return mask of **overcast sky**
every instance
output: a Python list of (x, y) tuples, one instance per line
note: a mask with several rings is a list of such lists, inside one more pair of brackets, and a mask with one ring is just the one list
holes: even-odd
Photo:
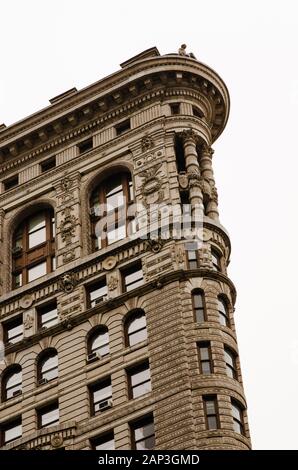
[(117, 0), (0, 0), (0, 46), (0, 122), (9, 125), (49, 104), (49, 99), (75, 86), (79, 89), (119, 69), (119, 63), (152, 46), (157, 46), (161, 54), (176, 52), (181, 43), (185, 42), (198, 59), (215, 69), (226, 83), (231, 95), (231, 115), (226, 129), (214, 146), (214, 166), (219, 195), (221, 221), (231, 235), (232, 253), (229, 275), (237, 287), (238, 295), (235, 315), (253, 447), (257, 449), (298, 449), (298, 371), (297, 204), (298, 196), (296, 139), (297, 135), (298, 79), (298, 2), (294, 0), (273, 1), (259, 0), (242, 1), (232, 0)]

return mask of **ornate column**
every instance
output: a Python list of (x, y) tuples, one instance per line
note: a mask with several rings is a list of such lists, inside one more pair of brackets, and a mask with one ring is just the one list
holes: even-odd
[(204, 145), (201, 152), (200, 161), (200, 165), (202, 180), (207, 182), (209, 184), (210, 188), (209, 194), (209, 198), (206, 209), (206, 215), (211, 218), (215, 220), (219, 220), (218, 203), (218, 196), (214, 178), (213, 170), (212, 165), (212, 157), (214, 150), (210, 146)]
[(183, 142), (185, 158), (186, 168), (189, 184), (189, 198), (192, 210), (192, 214), (197, 213), (203, 209), (203, 197), (202, 190), (200, 169), (198, 160), (198, 156), (196, 148), (197, 136), (192, 129), (183, 131), (182, 137), (183, 135)]

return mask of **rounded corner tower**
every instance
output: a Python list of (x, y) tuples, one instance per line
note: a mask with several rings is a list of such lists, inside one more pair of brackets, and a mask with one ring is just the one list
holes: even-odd
[[(155, 47), (121, 64), (121, 70), (81, 90), (72, 89), (50, 100), (50, 106), (9, 127), (0, 127), (0, 317), (5, 356), (0, 366), (1, 378), (0, 431), (2, 449), (136, 449), (181, 450), (219, 449), (248, 450), (251, 446), (234, 320), (235, 288), (227, 273), (230, 251), (229, 235), (219, 221), (218, 198), (212, 167), (212, 145), (225, 128), (229, 113), (229, 95), (226, 85), (213, 70), (182, 50), (177, 54), (160, 55)], [(200, 238), (195, 241), (184, 237), (170, 208), (185, 208), (191, 229), (197, 209), (200, 215)], [(115, 215), (114, 225), (110, 223), (111, 206)]]

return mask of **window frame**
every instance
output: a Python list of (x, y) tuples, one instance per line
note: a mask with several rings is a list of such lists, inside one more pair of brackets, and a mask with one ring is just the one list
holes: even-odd
[[(113, 398), (113, 392), (112, 385), (111, 376), (106, 376), (106, 377), (88, 385), (89, 394), (90, 412), (90, 416), (95, 416), (102, 412), (103, 411), (97, 410), (95, 410), (95, 406), (103, 401), (108, 400), (112, 400)], [(95, 402), (94, 397), (94, 393), (101, 389), (106, 388), (108, 385), (110, 388), (110, 395), (108, 395), (100, 400)]]
[[(36, 409), (37, 419), (38, 429), (44, 429), (59, 425), (60, 423), (60, 417), (59, 402), (60, 401), (56, 400), (55, 401), (47, 404), (41, 407)], [(42, 425), (42, 419), (45, 414), (49, 412), (55, 410), (59, 411), (58, 412), (58, 422), (56, 423), (57, 420), (53, 421), (55, 424), (50, 423), (50, 425)]]
[[(215, 395), (203, 395), (203, 400), (204, 412), (206, 428), (208, 430), (215, 430), (220, 429), (220, 418), (219, 414), (217, 396)], [(213, 401), (214, 403), (215, 413), (209, 413), (208, 415), (207, 406), (207, 402), (209, 401)], [(212, 417), (211, 418), (215, 417), (216, 423), (217, 428), (210, 428), (210, 426), (208, 418)]]
[[(105, 325), (98, 325), (98, 326), (92, 329), (89, 333), (87, 339), (87, 355), (89, 356), (94, 353), (98, 353), (101, 357), (105, 357), (109, 355), (110, 353), (110, 345), (109, 330), (107, 326)], [(108, 341), (96, 349), (92, 349), (92, 343), (99, 337), (102, 332), (103, 335), (108, 334)], [(104, 354), (101, 354), (99, 350), (101, 348), (107, 347), (108, 345), (108, 352)]]
[[(188, 269), (199, 269), (199, 256), (198, 249), (186, 249), (186, 251), (187, 265)], [(189, 257), (189, 253), (192, 253), (190, 252), (195, 253), (195, 260), (190, 259)], [(191, 263), (196, 263), (196, 265), (195, 267), (191, 266)]]
[(8, 178), (3, 181), (3, 187), (5, 192), (10, 190), (18, 186), (19, 184), (19, 174), (16, 174)]
[[(130, 400), (133, 400), (141, 397), (151, 392), (152, 391), (152, 387), (151, 376), (149, 360), (146, 360), (126, 370), (128, 386), (128, 396)], [(144, 371), (149, 371), (149, 379), (141, 382), (135, 385), (132, 384), (132, 378), (134, 375)], [(140, 395), (134, 396), (134, 389), (142, 385), (146, 384), (150, 382), (150, 390), (146, 391)]]
[[(115, 438), (113, 430), (112, 430), (105, 433), (90, 439), (90, 442), (92, 450), (102, 451), (107, 450), (115, 450)], [(96, 447), (101, 440), (103, 444), (104, 443), (112, 441), (113, 441), (114, 446), (113, 449), (96, 449)], [(113, 438), (108, 440), (107, 439), (111, 437)]]
[[(244, 436), (246, 436), (245, 432), (244, 415), (244, 411), (245, 409), (241, 403), (233, 398), (231, 398), (232, 417), (233, 419), (233, 431)], [(240, 415), (240, 420), (237, 418), (235, 416), (233, 412), (233, 408), (236, 408)], [(240, 434), (239, 431), (235, 429), (235, 423), (237, 423), (238, 424), (240, 429)]]
[[(6, 346), (19, 343), (24, 339), (24, 328), (23, 319), (22, 315), (18, 315), (5, 322), (3, 322), (3, 330), (4, 342)], [(14, 328), (17, 326), (22, 326), (23, 328), (22, 335), (19, 334), (14, 337), (22, 336), (20, 340), (13, 342), (11, 342), (11, 338), (9, 338), (9, 330)]]
[[(211, 246), (211, 253), (212, 265), (212, 269), (217, 272), (221, 273), (223, 272), (222, 265), (222, 260), (223, 256), (221, 252), (216, 248), (213, 246)], [(216, 262), (215, 264), (213, 260), (214, 256), (216, 258)]]
[(40, 172), (41, 174), (45, 173), (49, 171), (57, 166), (56, 155), (54, 155), (40, 162)]
[(77, 144), (76, 146), (78, 150), (78, 154), (81, 155), (88, 152), (94, 148), (93, 143), (93, 138), (91, 137), (88, 138), (83, 140), (78, 143)]
[[(129, 313), (126, 317), (124, 325), (125, 345), (127, 347), (133, 347), (148, 340), (148, 336), (147, 321), (145, 312), (141, 309), (137, 309)], [(145, 319), (145, 327), (136, 330), (131, 333), (128, 331), (131, 324), (139, 318), (141, 318), (144, 317)], [(142, 331), (145, 330), (146, 334), (146, 338), (133, 344), (130, 344), (130, 339), (131, 335)]]
[[(57, 350), (53, 348), (49, 348), (44, 351), (40, 353), (37, 359), (37, 385), (39, 386), (43, 385), (42, 380), (46, 379), (46, 383), (51, 382), (58, 379), (59, 377), (59, 358)], [(55, 369), (57, 369), (57, 376), (56, 376), (52, 378), (48, 379), (45, 377), (43, 377), (44, 372), (42, 371), (43, 365), (44, 367), (45, 362), (53, 357), (57, 357), (57, 368), (56, 366), (49, 371), (51, 371)]]
[[(232, 376), (231, 376), (227, 373), (227, 376), (236, 380), (238, 380), (237, 360), (238, 355), (234, 352), (233, 348), (232, 350), (229, 346), (224, 345), (224, 355), (226, 367), (227, 372), (229, 370), (230, 370), (232, 374)], [(226, 354), (230, 355), (233, 365), (230, 365), (226, 360)]]
[[(1, 381), (1, 402), (5, 402), (14, 398), (21, 395), (22, 393), (22, 387), (23, 383), (22, 376), (22, 368), (20, 364), (13, 364), (5, 369), (2, 374)], [(18, 392), (21, 392), (14, 395), (10, 397), (7, 396), (7, 382), (13, 375), (21, 373), (21, 381), (16, 385), (13, 387), (19, 386)]]
[(114, 126), (116, 134), (117, 137), (122, 135), (130, 130), (131, 130), (131, 119), (129, 118), (118, 123)]
[[(94, 308), (98, 305), (107, 300), (108, 293), (108, 289), (107, 280), (106, 276), (102, 276), (91, 283), (85, 286), (87, 298), (87, 308)], [(102, 289), (100, 288), (105, 288), (105, 293), (101, 296), (99, 296), (91, 300), (91, 293), (96, 291), (97, 290)], [(102, 299), (102, 301), (97, 303), (96, 304), (96, 300)], [(95, 302), (93, 306), (93, 302)]]
[(180, 115), (181, 113), (181, 102), (171, 102), (173, 103), (169, 103), (171, 114), (172, 115)]
[[(218, 308), (219, 322), (221, 326), (228, 327), (230, 328), (230, 319), (229, 304), (227, 298), (223, 295), (219, 295), (217, 298)], [(219, 301), (220, 303), (221, 301), (225, 308), (225, 312), (222, 312), (220, 309)], [(221, 319), (225, 319), (225, 321), (223, 324), (221, 320)]]
[[(205, 294), (203, 290), (201, 289), (194, 289), (191, 293), (192, 303), (192, 307), (194, 318), (195, 323), (202, 323), (206, 321), (207, 321), (207, 311), (206, 307)], [(195, 296), (200, 296), (202, 299), (202, 307), (198, 308), (195, 307)], [(199, 321), (197, 318), (197, 310), (203, 313), (203, 321)]]
[[(57, 300), (55, 299), (50, 302), (48, 302), (45, 304), (40, 305), (36, 307), (37, 319), (37, 326), (39, 330), (43, 329), (47, 329), (56, 326), (59, 322), (58, 309)], [(56, 323), (50, 326), (44, 326), (46, 325), (42, 323), (42, 316), (51, 311), (52, 310), (56, 310), (58, 315), (54, 318), (58, 320), (57, 321)], [(55, 304), (55, 308), (51, 308), (54, 306)]]
[[(0, 443), (2, 447), (16, 440), (21, 438), (23, 434), (22, 423), (22, 415), (15, 417), (10, 420), (5, 422), (0, 425), (1, 429)], [(13, 427), (19, 427), (17, 426), (21, 426), (21, 435), (18, 436), (8, 441), (5, 440), (5, 432), (10, 429), (13, 429)]]
[[(121, 268), (122, 289), (122, 293), (130, 292), (135, 289), (142, 286), (145, 282), (143, 268), (141, 260), (138, 261), (122, 269)], [(139, 272), (140, 270), (142, 273), (142, 283), (131, 289), (127, 290), (127, 286), (130, 286), (138, 283), (141, 279), (138, 278), (137, 280), (131, 283), (127, 284), (126, 283), (126, 278), (131, 274)]]
[[(211, 342), (209, 341), (201, 341), (197, 343), (198, 356), (199, 360), (200, 374), (203, 375), (210, 375), (214, 373), (214, 368), (212, 355)], [(204, 359), (202, 358), (201, 349), (205, 347), (208, 351), (208, 359)], [(210, 373), (206, 373), (203, 368), (203, 364), (204, 364), (207, 363), (209, 364)]]
[[(152, 414), (149, 415), (145, 416), (144, 416), (130, 423), (131, 439), (131, 446), (133, 450), (143, 450), (136, 447), (138, 443), (154, 436), (154, 447), (151, 449), (145, 449), (148, 450), (154, 450), (155, 448), (156, 443), (155, 434), (155, 430), (154, 419)], [(136, 433), (135, 435), (136, 430), (147, 425), (152, 423), (153, 425), (153, 434), (150, 435), (143, 439), (136, 439)]]

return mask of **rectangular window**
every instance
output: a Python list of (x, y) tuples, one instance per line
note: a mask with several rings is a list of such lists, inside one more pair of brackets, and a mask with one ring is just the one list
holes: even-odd
[(232, 413), (233, 417), (234, 431), (240, 434), (245, 435), (244, 431), (243, 408), (235, 401), (233, 399), (231, 403), (232, 407)]
[(110, 378), (106, 380), (96, 384), (90, 387), (91, 409), (92, 414), (106, 410), (106, 409), (111, 408), (112, 404), (112, 387)]
[(46, 224), (45, 213), (40, 213), (35, 216), (31, 217), (29, 220), (28, 229), (29, 245), (29, 249), (30, 249), (45, 242), (46, 242)]
[(22, 319), (22, 317), (20, 316), (8, 322), (3, 324), (4, 330), (4, 339), (6, 343), (14, 344), (22, 340), (23, 339), (24, 329)]
[(123, 291), (128, 292), (144, 284), (143, 272), (142, 267), (140, 263), (134, 265), (127, 269), (123, 270)]
[(198, 267), (198, 259), (197, 250), (193, 250), (193, 249), (191, 250), (187, 250), (188, 265), (189, 269), (197, 269)]
[(58, 315), (57, 302), (55, 301), (49, 304), (42, 306), (37, 307), (38, 319), (38, 324), (39, 328), (48, 328), (57, 324), (58, 322)]
[(212, 249), (211, 252), (212, 261), (213, 269), (219, 272), (221, 271), (221, 257), (218, 252)]
[(115, 450), (115, 448), (114, 433), (112, 432), (110, 433), (109, 433), (91, 440), (91, 445), (93, 450), (97, 450), (101, 451), (106, 450)]
[(1, 444), (5, 445), (21, 437), (22, 437), (22, 422), (20, 417), (12, 422), (3, 425), (2, 429)]
[(13, 276), (14, 277), (13, 281), (14, 283), (14, 287), (17, 288), (22, 286), (22, 273), (18, 273)]
[(216, 396), (205, 396), (203, 397), (204, 405), (205, 417), (206, 419), (207, 429), (211, 430), (220, 428), (219, 427), (219, 420), (218, 413), (217, 400)]
[(131, 129), (130, 119), (128, 119), (124, 121), (115, 126), (116, 131), (116, 135), (118, 136), (126, 132)]
[(180, 113), (180, 103), (172, 103), (171, 105), (170, 103), (171, 113), (173, 115), (181, 114)]
[(47, 171), (51, 170), (51, 169), (56, 167), (56, 156), (52, 156), (52, 157), (40, 163), (40, 167), (41, 173), (47, 172)]
[(197, 107), (193, 106), (192, 107), (193, 115), (199, 118), (203, 118), (204, 116), (203, 112)]
[(136, 422), (131, 425), (132, 441), (132, 448), (138, 450), (153, 450), (155, 446), (155, 437), (153, 417), (149, 416), (140, 420)]
[(225, 347), (224, 350), (224, 355), (226, 364), (226, 368), (227, 374), (228, 376), (237, 380), (237, 371), (236, 360), (236, 356), (234, 352), (228, 348)]
[(210, 342), (202, 342), (198, 343), (198, 350), (199, 354), (200, 368), (201, 374), (205, 375), (209, 375), (213, 372), (212, 363), (212, 359)]
[(39, 428), (42, 428), (54, 426), (59, 424), (59, 407), (58, 402), (55, 402), (51, 404), (38, 410), (37, 409), (38, 420), (38, 424)]
[(151, 391), (151, 378), (150, 373), (149, 364), (150, 363), (146, 362), (132, 369), (127, 372), (129, 384), (129, 392), (130, 398), (136, 398), (145, 394)]
[(99, 304), (107, 299), (107, 291), (108, 293), (106, 282), (106, 278), (103, 278), (95, 283), (88, 287), (89, 303), (90, 307), (92, 308)]
[(195, 319), (195, 321), (199, 323), (204, 322), (206, 318), (205, 311), (205, 307), (203, 293), (199, 291), (196, 291), (192, 294), (193, 308)]
[(19, 176), (17, 175), (15, 175), (10, 178), (6, 179), (8, 180), (3, 181), (4, 189), (6, 191), (11, 189), (17, 186), (18, 186), (19, 182)]
[(31, 282), (36, 279), (43, 276), (47, 273), (47, 270), (46, 261), (43, 262), (38, 264), (30, 268), (28, 268), (28, 282)]
[(80, 154), (84, 153), (92, 149), (93, 147), (93, 140), (94, 139), (90, 138), (85, 140), (84, 141), (79, 143), (77, 146)]

